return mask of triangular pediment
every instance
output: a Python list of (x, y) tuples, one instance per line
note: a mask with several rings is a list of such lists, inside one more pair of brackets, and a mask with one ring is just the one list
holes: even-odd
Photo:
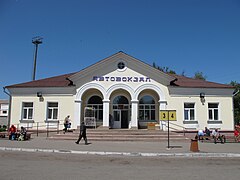
[[(98, 62), (76, 73), (69, 77), (70, 80), (75, 84), (84, 83), (89, 82), (89, 79), (91, 79), (96, 76), (104, 76), (113, 72), (115, 72), (120, 69), (119, 68), (119, 63), (123, 62), (126, 67), (127, 68), (146, 77), (148, 77), (164, 85), (170, 85), (170, 82), (174, 80), (175, 78), (151, 66), (147, 64), (142, 61), (135, 58), (121, 51), (117, 53)], [(121, 69), (118, 74), (121, 75)]]

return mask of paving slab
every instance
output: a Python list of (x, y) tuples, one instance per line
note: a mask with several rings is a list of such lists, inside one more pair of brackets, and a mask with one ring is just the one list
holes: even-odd
[(0, 150), (7, 150), (37, 152), (45, 152), (66, 153), (85, 154), (108, 155), (120, 155), (143, 156), (192, 156), (190, 157), (202, 156), (209, 157), (207, 156), (216, 157), (240, 157), (240, 143), (224, 143), (226, 144), (216, 143), (218, 144), (210, 143), (198, 142), (198, 146), (199, 152), (194, 152), (190, 151), (191, 141), (187, 142), (169, 142), (171, 143), (165, 142), (106, 142), (102, 141), (90, 142), (86, 146), (83, 141), (79, 144), (75, 144), (75, 141), (63, 140), (50, 140), (44, 137), (35, 137), (28, 141), (12, 141), (5, 138), (0, 139)]

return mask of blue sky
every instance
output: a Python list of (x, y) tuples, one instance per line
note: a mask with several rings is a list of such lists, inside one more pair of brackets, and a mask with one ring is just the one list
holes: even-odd
[(32, 80), (34, 47), (31, 41), (34, 36), (43, 36), (43, 44), (39, 45), (37, 63), (36, 79), (40, 79), (78, 71), (95, 63), (117, 52), (122, 51), (151, 65), (155, 62), (158, 66), (168, 67), (180, 74), (184, 73), (187, 77), (193, 77), (196, 72), (203, 72), (209, 81), (227, 84), (233, 81), (240, 82), (240, 0), (234, 0), (0, 0), (0, 62), (1, 66), (0, 75), (0, 100), (9, 98), (3, 91), (4, 86), (30, 81)]

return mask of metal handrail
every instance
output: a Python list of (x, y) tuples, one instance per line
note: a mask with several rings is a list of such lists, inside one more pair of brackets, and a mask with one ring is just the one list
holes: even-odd
[[(170, 124), (181, 128), (183, 129), (183, 133), (185, 137), (185, 132), (187, 131), (185, 127), (174, 123), (169, 121), (169, 125)], [(174, 130), (176, 130), (174, 131), (179, 130), (175, 128), (170, 126), (170, 125), (169, 126), (169, 128)], [(163, 124), (167, 127), (168, 127), (167, 123)], [(164, 120), (163, 122), (165, 122)]]
[[(19, 131), (21, 127), (20, 128), (21, 124), (26, 124), (28, 125), (24, 127), (28, 130), (27, 131), (31, 130), (35, 130), (37, 136), (38, 136), (40, 131), (45, 130), (48, 138), (49, 136), (49, 132), (54, 132), (55, 129), (58, 135), (60, 131), (60, 127), (64, 127), (64, 120), (58, 120), (55, 122), (54, 123), (56, 123), (56, 125), (52, 125), (49, 123), (53, 123), (53, 122), (54, 121), (48, 122), (49, 121), (41, 122), (26, 122), (26, 123), (24, 122), (16, 124), (12, 124), (16, 126), (18, 131)], [(43, 127), (45, 128), (42, 128)]]

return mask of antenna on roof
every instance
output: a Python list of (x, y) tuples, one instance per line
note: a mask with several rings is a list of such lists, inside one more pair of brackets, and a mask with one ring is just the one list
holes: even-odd
[(32, 80), (35, 80), (36, 72), (36, 65), (37, 57), (38, 45), (41, 44), (42, 44), (42, 40), (43, 38), (39, 36), (32, 38), (32, 42), (35, 46), (34, 62), (33, 71), (33, 75)]

